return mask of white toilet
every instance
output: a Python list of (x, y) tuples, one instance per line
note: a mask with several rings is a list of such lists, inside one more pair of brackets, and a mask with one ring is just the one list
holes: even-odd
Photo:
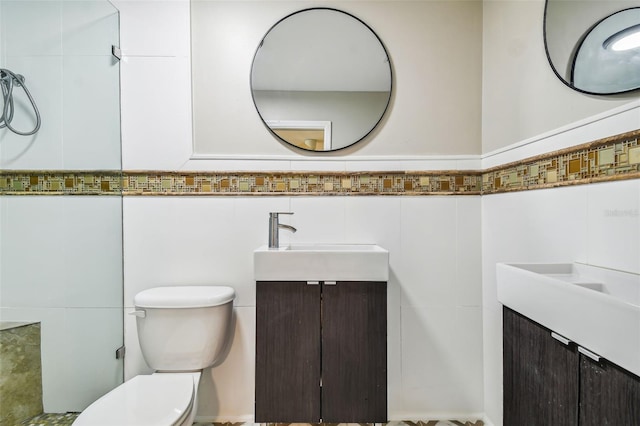
[(233, 302), (235, 294), (234, 288), (222, 286), (181, 286), (151, 288), (135, 295), (134, 301), (139, 343), (146, 363), (157, 372), (150, 375), (140, 375), (129, 380), (91, 404), (74, 422), (74, 426), (187, 426), (193, 423), (197, 409), (197, 392), (202, 369), (212, 366), (224, 350), (229, 341)]

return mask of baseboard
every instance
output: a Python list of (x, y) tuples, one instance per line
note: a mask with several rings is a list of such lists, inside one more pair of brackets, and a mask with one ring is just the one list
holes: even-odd
[(490, 426), (493, 426), (493, 423), (486, 423), (485, 419), (486, 417), (485, 413), (470, 413), (448, 412), (422, 413), (406, 413), (395, 413), (389, 416), (389, 422), (397, 422), (410, 421), (414, 422), (440, 420), (476, 421), (481, 420)]
[(484, 423), (484, 426), (496, 426), (495, 423), (494, 423), (490, 420), (488, 416), (484, 415), (483, 415), (482, 419)]
[(236, 423), (253, 424), (255, 423), (253, 415), (245, 415), (243, 416), (220, 416), (222, 417), (214, 416), (196, 416), (195, 421), (197, 423)]

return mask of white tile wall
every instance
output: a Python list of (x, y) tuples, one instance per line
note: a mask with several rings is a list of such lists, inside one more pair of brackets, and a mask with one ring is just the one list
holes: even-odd
[(121, 31), (121, 47), (125, 56), (145, 56), (150, 57), (171, 56), (175, 57), (182, 56), (190, 56), (190, 4), (189, 0), (144, 1), (136, 0), (113, 0), (112, 2), (120, 12)]
[(119, 168), (121, 161), (120, 138), (120, 99), (117, 95), (119, 88), (119, 67), (109, 51), (108, 55), (94, 56), (63, 56), (62, 92), (63, 96), (60, 105), (62, 109), (63, 143), (63, 168), (70, 170), (99, 170)]
[(132, 307), (135, 294), (144, 289), (164, 285), (232, 285), (236, 291), (235, 306), (255, 306), (252, 264), (253, 249), (268, 243), (268, 211), (289, 211), (289, 202), (287, 198), (272, 197), (249, 199), (230, 197), (165, 197), (159, 198), (124, 198), (125, 285), (125, 307)]
[[(64, 339), (56, 340), (56, 350), (60, 351), (60, 344), (64, 342), (66, 354), (64, 362), (66, 369), (65, 378), (67, 389), (60, 406), (69, 411), (81, 411), (98, 398), (105, 394), (122, 382), (124, 366), (123, 360), (116, 359), (114, 351), (123, 345), (122, 328), (122, 308), (73, 308), (65, 310), (65, 318)], [(46, 412), (61, 412), (59, 410)]]
[(61, 13), (62, 33), (62, 49), (65, 55), (84, 56), (111, 56), (111, 45), (119, 46), (119, 22), (118, 12), (110, 2), (96, 1), (63, 1)]
[[(34, 99), (42, 119), (42, 125), (37, 134), (28, 137), (15, 135), (5, 129), (0, 130), (0, 138), (3, 147), (0, 157), (0, 167), (9, 169), (118, 169), (120, 165), (120, 149), (119, 68), (111, 55), (111, 46), (118, 43), (118, 13), (108, 2), (18, 1), (2, 2), (3, 15), (2, 19), (3, 57), (2, 66), (24, 76), (26, 85)], [(16, 114), (11, 125), (24, 132), (33, 129), (35, 122), (35, 112), (21, 88), (15, 87)]]
[(121, 200), (116, 197), (2, 197), (0, 220), (0, 290), (2, 307), (0, 319), (42, 321), (43, 398), (45, 412), (59, 412), (82, 410), (91, 402), (121, 382), (123, 362), (115, 359), (115, 350), (122, 345), (122, 269)]
[(4, 12), (3, 17), (3, 34), (11, 39), (5, 39), (5, 47), (9, 56), (46, 56), (62, 55), (62, 37), (60, 26), (62, 11), (61, 1), (38, 1), (26, 2), (20, 1), (3, 1)]
[[(502, 306), (497, 300), (495, 265), (500, 262), (540, 262), (561, 263), (582, 262), (636, 273), (640, 272), (640, 181), (634, 180), (482, 196), (482, 246), (484, 365), (484, 410), (495, 424), (502, 424)], [(585, 128), (591, 128), (595, 125), (588, 121), (572, 130), (551, 135), (541, 141), (551, 150), (564, 147), (572, 137), (576, 143), (583, 143)], [(629, 129), (638, 124), (636, 113), (615, 114), (610, 120), (597, 124), (601, 128), (616, 126)], [(530, 154), (524, 152), (536, 147), (525, 146), (495, 156), (491, 161), (524, 158)]]
[(387, 350), (388, 368), (387, 373), (388, 407), (389, 413), (401, 413), (403, 400), (402, 383), (402, 359), (401, 332), (402, 328), (401, 315), (401, 287), (396, 272), (400, 267), (400, 263), (402, 259), (401, 220), (401, 199), (397, 197), (345, 197), (345, 241), (377, 244), (389, 250), (389, 280), (387, 286)]
[[(253, 409), (253, 376), (255, 325), (255, 296), (252, 275), (251, 250), (266, 243), (268, 211), (294, 211), (296, 215), (282, 220), (299, 228), (298, 234), (282, 233), (282, 242), (376, 242), (390, 250), (388, 329), (389, 355), (389, 414), (392, 419), (422, 418), (483, 411), (483, 406), (498, 407), (501, 396), (500, 318), (495, 295), (494, 262), (507, 260), (528, 261), (612, 261), (625, 268), (636, 268), (638, 225), (633, 220), (639, 185), (623, 182), (590, 187), (579, 187), (478, 197), (351, 197), (125, 198), (124, 203), (125, 306), (131, 307), (134, 293), (151, 286), (169, 284), (228, 284), (237, 289), (235, 341), (225, 361), (204, 375), (201, 391), (205, 401), (198, 411), (204, 420), (251, 420)], [(191, 123), (189, 43), (189, 1), (144, 2), (119, 0), (123, 54), (122, 71), (122, 100), (123, 164), (125, 169), (277, 170), (318, 168), (360, 170), (380, 169), (380, 162), (293, 162), (282, 160), (246, 162), (242, 160), (187, 162), (191, 151)], [(134, 317), (124, 315), (125, 340), (128, 348), (125, 377), (150, 372), (140, 355)], [(478, 168), (478, 159), (433, 159), (419, 163), (429, 169)], [(66, 326), (64, 308), (44, 308), (39, 315)], [(416, 161), (388, 160), (382, 168), (415, 170)], [(58, 146), (41, 156), (51, 162), (61, 151), (59, 141)], [(619, 215), (603, 214), (602, 202), (615, 211), (632, 212)], [(621, 240), (626, 252), (611, 244), (609, 234)], [(65, 42), (82, 50), (80, 39), (65, 38)], [(20, 157), (17, 152), (6, 153), (3, 146), (2, 159)], [(46, 43), (20, 47), (24, 49), (47, 48)], [(53, 261), (49, 270), (62, 275)], [(65, 262), (76, 260), (69, 250)], [(37, 168), (45, 161), (29, 160)], [(67, 372), (55, 371), (61, 381)], [(43, 293), (53, 300), (60, 295)], [(7, 249), (0, 245), (4, 261)], [(56, 381), (47, 377), (47, 387)], [(61, 63), (47, 68), (62, 69)], [(47, 363), (60, 361), (52, 356)]]
[[(63, 158), (63, 150), (62, 139), (63, 135), (62, 118), (62, 56), (8, 56), (5, 66), (10, 70), (25, 77), (25, 83), (36, 103), (42, 118), (42, 124), (37, 134), (32, 136), (20, 136), (9, 132), (6, 128), (0, 130), (0, 139), (2, 143), (0, 166), (4, 169), (57, 169), (62, 168)], [(16, 113), (11, 125), (19, 131), (31, 131), (35, 124), (35, 116), (30, 102), (21, 89), (14, 89), (14, 102), (16, 102)]]
[(405, 412), (413, 414), (436, 413), (471, 413), (484, 411), (480, 397), (482, 386), (482, 371), (478, 367), (482, 362), (482, 357), (478, 349), (482, 344), (482, 330), (481, 309), (477, 307), (419, 307), (402, 305), (402, 310), (403, 392), (406, 396), (403, 406)]
[(145, 169), (172, 170), (181, 169), (191, 152), (191, 110), (190, 61), (188, 57), (134, 57), (124, 57), (121, 63), (121, 91), (123, 169)]
[[(39, 198), (14, 197), (3, 199), (2, 221), (0, 228), (2, 237), (0, 241), (3, 256), (0, 260), (0, 282), (3, 306), (64, 307), (66, 296), (64, 291), (49, 284), (53, 282), (64, 284), (65, 269), (59, 255), (59, 248), (64, 238), (64, 228), (56, 226), (57, 222), (62, 222), (64, 209), (62, 198)], [(20, 278), (20, 286), (13, 282), (14, 277)]]
[(455, 300), (457, 306), (479, 306), (482, 302), (482, 287), (481, 224), (481, 216), (477, 213), (481, 211), (481, 196), (461, 197), (456, 199), (456, 250), (455, 254), (456, 262), (456, 289)]
[(13, 197), (3, 200), (3, 213), (0, 225), (3, 256), (0, 260), (0, 288), (2, 295), (2, 306), (23, 307), (117, 307), (121, 305), (122, 238), (119, 232), (121, 201), (118, 197)]
[[(389, 416), (396, 419), (425, 418), (436, 411), (457, 410), (458, 414), (481, 411), (482, 357), (475, 350), (456, 351), (457, 360), (466, 365), (472, 383), (459, 403), (441, 405), (444, 395), (458, 395), (462, 383), (454, 371), (443, 367), (446, 360), (434, 360), (433, 368), (441, 371), (442, 385), (436, 388), (422, 383), (417, 389), (402, 384), (423, 370), (423, 363), (407, 364), (411, 342), (429, 341), (423, 330), (433, 326), (433, 317), (405, 317), (402, 310), (415, 304), (452, 311), (457, 320), (447, 337), (430, 343), (437, 347), (454, 342), (457, 349), (469, 340), (471, 346), (479, 347), (481, 320), (480, 310), (479, 199), (452, 197), (224, 197), (124, 198), (125, 306), (131, 306), (134, 293), (151, 286), (173, 284), (228, 284), (236, 289), (236, 334), (230, 354), (223, 363), (205, 374), (200, 391), (204, 401), (199, 408), (199, 417), (204, 420), (251, 420), (253, 415), (253, 383), (255, 324), (255, 289), (252, 274), (252, 250), (267, 243), (268, 211), (294, 211), (294, 215), (281, 220), (298, 228), (297, 233), (281, 232), (281, 242), (352, 242), (377, 243), (390, 250), (390, 273), (388, 301)], [(166, 2), (157, 14), (144, 2), (117, 2), (122, 18), (122, 45), (126, 59), (122, 66), (123, 164), (124, 169), (231, 170), (345, 170), (414, 169), (413, 162), (390, 160), (383, 162), (349, 162), (344, 159), (325, 161), (293, 161), (289, 158), (243, 158), (188, 160), (191, 152), (189, 60), (182, 57), (181, 41), (160, 43), (165, 33), (184, 34), (182, 14), (164, 14), (169, 9), (182, 7), (180, 2)], [(125, 314), (125, 339), (128, 346), (125, 378), (150, 371), (140, 356), (134, 318)], [(451, 169), (460, 164), (476, 164), (473, 159), (434, 159), (428, 160), (435, 168)], [(442, 222), (432, 227), (433, 219)], [(143, 17), (144, 25), (135, 23)]]
[(211, 369), (205, 370), (201, 382), (200, 391), (201, 401), (210, 401), (199, 406), (198, 415), (203, 419), (212, 421), (218, 419), (222, 421), (253, 422), (254, 394), (255, 333), (255, 307), (240, 307), (236, 306), (234, 310), (235, 320), (233, 343), (227, 356)]
[(456, 304), (456, 198), (437, 196), (425, 200), (421, 197), (402, 197), (401, 202), (401, 231), (402, 245), (400, 269), (396, 271), (402, 287), (402, 306), (410, 305), (425, 307), (445, 306), (452, 307)]
[[(461, 349), (465, 344), (479, 349), (481, 332), (480, 294), (478, 290), (466, 294), (467, 282), (458, 279), (456, 256), (459, 246), (480, 247), (479, 232), (461, 232), (460, 244), (456, 240), (457, 228), (465, 230), (474, 222), (466, 223), (469, 215), (479, 216), (480, 202), (475, 197), (459, 202), (464, 211), (458, 212), (458, 197), (301, 197), (130, 197), (124, 199), (125, 269), (125, 305), (130, 306), (135, 292), (155, 285), (178, 284), (228, 284), (236, 288), (237, 340), (229, 357), (212, 371), (211, 381), (204, 381), (201, 391), (208, 396), (198, 412), (203, 419), (250, 419), (253, 413), (253, 357), (255, 290), (252, 274), (252, 250), (267, 243), (268, 211), (294, 211), (294, 215), (281, 220), (299, 229), (295, 235), (282, 231), (282, 242), (328, 242), (377, 243), (390, 250), (391, 275), (388, 288), (389, 398), (390, 417), (400, 419), (411, 413), (426, 416), (430, 412), (426, 408), (462, 413), (478, 412), (481, 404), (482, 356), (477, 350)], [(427, 342), (436, 347), (450, 347), (456, 353), (455, 362), (462, 362), (470, 382), (464, 397), (458, 403), (444, 407), (423, 405), (422, 411), (410, 403), (418, 392), (424, 400), (438, 401), (442, 392), (457, 393), (462, 383), (458, 370), (445, 368), (450, 358), (430, 360), (432, 368), (440, 372), (439, 386), (406, 386), (405, 381), (421, 382), (424, 365), (417, 361), (430, 355), (416, 352), (411, 342)], [(457, 322), (445, 331), (446, 337), (429, 335), (424, 330), (434, 326), (434, 317), (404, 317), (404, 309), (411, 309), (415, 303), (451, 313)], [(128, 318), (125, 323), (125, 334), (128, 346), (127, 377), (148, 372), (137, 352), (135, 322)], [(437, 262), (447, 262), (450, 271), (434, 262), (425, 264), (424, 252), (437, 253)], [(479, 252), (461, 267), (468, 269), (479, 266)], [(438, 236), (433, 227), (424, 225), (434, 218), (443, 221)], [(444, 250), (441, 240), (447, 231), (454, 235)], [(404, 298), (405, 293), (414, 294), (413, 299)], [(480, 268), (474, 273), (479, 281)]]
[(588, 187), (587, 194), (587, 232), (586, 245), (587, 249), (586, 258), (589, 264), (597, 265), (630, 272), (640, 273), (640, 179), (626, 181), (595, 184)]

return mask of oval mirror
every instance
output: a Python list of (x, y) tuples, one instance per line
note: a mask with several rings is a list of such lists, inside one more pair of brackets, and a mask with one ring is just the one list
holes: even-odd
[[(545, 47), (551, 67), (560, 80), (573, 89), (584, 93), (606, 95), (629, 92), (640, 88), (640, 0), (608, 0), (604, 1), (582, 0), (546, 0), (544, 24), (544, 37)], [(637, 40), (636, 44), (630, 44), (624, 49), (616, 47), (615, 40), (625, 38), (629, 40)]]
[(350, 14), (330, 8), (312, 8), (295, 12), (276, 23), (263, 38), (254, 56), (251, 72), (251, 87), (253, 99), (259, 115), (270, 131), (281, 140), (295, 147), (310, 151), (334, 151), (350, 146), (366, 137), (381, 120), (389, 104), (392, 84), (391, 65), (386, 50), (377, 35), (363, 22)]

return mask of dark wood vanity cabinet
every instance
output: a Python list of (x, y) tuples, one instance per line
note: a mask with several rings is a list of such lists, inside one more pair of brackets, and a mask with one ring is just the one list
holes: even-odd
[(338, 423), (370, 423), (387, 421), (386, 300), (386, 283), (378, 282), (266, 282), (258, 281), (256, 297), (256, 373), (255, 422)]
[(263, 423), (270, 422), (318, 422), (320, 409), (320, 379), (321, 375), (320, 350), (321, 313), (319, 300), (320, 296), (320, 286), (297, 282), (257, 282), (256, 299), (256, 342), (255, 421)]
[(579, 358), (576, 348), (570, 349), (552, 337), (549, 331), (511, 309), (505, 307), (503, 317), (503, 370), (504, 426), (535, 426), (545, 425), (564, 426), (576, 426), (578, 418), (578, 401), (579, 379), (578, 362)]
[(623, 425), (640, 426), (640, 378), (610, 362), (606, 361), (598, 363), (581, 354), (580, 367), (580, 405), (579, 426)]
[(605, 360), (597, 362), (578, 352), (576, 344), (564, 344), (552, 337), (551, 330), (504, 306), (503, 315), (503, 370), (504, 426), (537, 426), (542, 425), (565, 426), (605, 426), (640, 426), (640, 378)]

